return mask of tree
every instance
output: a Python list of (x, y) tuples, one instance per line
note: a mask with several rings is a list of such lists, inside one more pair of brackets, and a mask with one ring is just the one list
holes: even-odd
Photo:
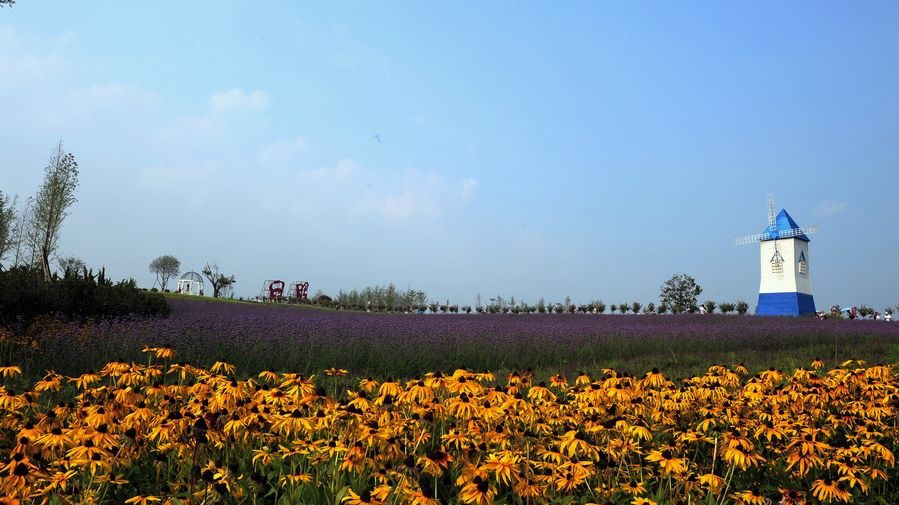
[(173, 277), (180, 274), (180, 261), (175, 257), (171, 255), (163, 255), (153, 259), (149, 265), (149, 272), (156, 274), (156, 279), (159, 284), (162, 291), (166, 290), (168, 281)]
[(726, 314), (727, 314), (734, 311), (735, 307), (736, 306), (732, 303), (726, 302), (722, 302), (719, 306), (721, 313)]
[(668, 311), (668, 306), (663, 302), (662, 301), (659, 305), (657, 310), (659, 314), (666, 314)]
[(642, 308), (642, 304), (639, 302), (633, 302), (631, 305), (631, 309), (634, 314), (639, 314), (640, 309)]
[(2, 263), (6, 255), (11, 249), (13, 245), (16, 233), (16, 225), (15, 198), (11, 199), (8, 195), (6, 197), (0, 190), (0, 268), (2, 268)]
[(694, 278), (686, 274), (675, 274), (661, 286), (660, 295), (660, 301), (665, 304), (672, 313), (681, 313), (696, 308), (697, 299), (698, 295), (702, 292), (702, 288), (697, 284)]
[(738, 300), (735, 304), (735, 309), (739, 315), (744, 315), (748, 312), (749, 308), (749, 304), (746, 301), (742, 300)]
[(617, 310), (618, 306), (616, 304), (612, 304), (610, 307), (610, 313), (614, 314)]
[(702, 304), (705, 308), (708, 314), (712, 314), (717, 306), (716, 302), (712, 300), (708, 300)]
[(16, 0), (0, 0), (0, 7), (9, 6), (10, 6), (14, 5)]
[(38, 257), (45, 281), (51, 281), (50, 258), (54, 253), (57, 247), (61, 226), (67, 214), (67, 209), (76, 202), (75, 193), (78, 183), (78, 167), (73, 155), (65, 152), (61, 141), (51, 153), (49, 162), (45, 169), (45, 179), (34, 200), (32, 220), (33, 231), (37, 237)]
[(233, 285), (236, 281), (234, 275), (228, 276), (224, 275), (220, 270), (217, 264), (213, 262), (214, 263), (207, 263), (202, 272), (209, 280), (213, 288), (213, 297), (218, 298), (223, 290)]
[(621, 303), (619, 304), (618, 305), (618, 309), (621, 314), (623, 314), (627, 313), (629, 309), (629, 305), (626, 303)]
[(602, 314), (605, 312), (606, 308), (606, 304), (601, 300), (599, 302), (595, 304), (597, 309), (598, 313)]
[(69, 273), (73, 274), (77, 274), (86, 270), (86, 265), (83, 260), (74, 256), (70, 256), (66, 257), (62, 257), (57, 259), (59, 270), (64, 276)]
[(652, 302), (650, 302), (646, 307), (648, 312), (650, 313), (654, 313), (656, 308), (654, 303)]
[(19, 266), (34, 267), (37, 263), (37, 237), (34, 231), (32, 218), (34, 205), (34, 197), (28, 197), (18, 215), (17, 221), (13, 227), (13, 239), (14, 246), (12, 266)]

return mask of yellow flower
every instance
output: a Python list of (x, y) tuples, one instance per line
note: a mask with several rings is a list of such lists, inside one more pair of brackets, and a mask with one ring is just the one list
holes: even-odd
[(686, 472), (686, 460), (683, 458), (678, 458), (674, 456), (674, 450), (667, 448), (660, 451), (658, 450), (651, 451), (649, 455), (646, 457), (646, 461), (657, 462), (662, 469), (664, 475), (679, 474)]
[(835, 499), (839, 501), (848, 502), (851, 496), (848, 492), (844, 490), (841, 482), (835, 481), (829, 479), (819, 479), (813, 482), (812, 489), (812, 495), (816, 498), (823, 502), (830, 502)]
[(123, 503), (128, 504), (146, 505), (153, 502), (158, 502), (162, 500), (155, 496), (143, 495), (139, 495), (128, 499)]
[(509, 485), (518, 480), (519, 474), (518, 463), (520, 459), (510, 451), (501, 451), (503, 452), (490, 455), (481, 469), (487, 472), (494, 472), (498, 481), (504, 484)]
[(379, 499), (373, 496), (372, 492), (365, 490), (360, 494), (356, 494), (351, 488), (342, 500), (343, 503), (347, 503), (349, 505), (381, 505), (384, 503), (383, 499)]
[(21, 375), (22, 371), (19, 366), (12, 365), (10, 366), (4, 366), (0, 367), (0, 376), (6, 378), (10, 378), (16, 375)]
[(487, 481), (482, 479), (480, 476), (475, 476), (471, 482), (462, 487), (459, 493), (459, 497), (463, 503), (477, 505), (488, 505), (492, 504), (497, 492), (496, 488)]

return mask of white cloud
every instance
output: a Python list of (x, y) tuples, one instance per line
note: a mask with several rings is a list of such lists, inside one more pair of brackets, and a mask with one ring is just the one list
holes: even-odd
[(218, 112), (252, 112), (265, 110), (268, 106), (269, 96), (266, 92), (259, 90), (253, 91), (248, 93), (239, 88), (233, 89), (213, 94), (210, 100), (212, 110)]
[(844, 201), (837, 201), (825, 200), (815, 208), (815, 213), (824, 217), (831, 217), (843, 212), (848, 207), (848, 203)]
[(54, 51), (45, 50), (41, 52), (36, 48), (47, 44), (45, 42), (24, 36), (13, 27), (5, 24), (0, 24), (0, 85), (9, 85), (14, 87), (31, 88), (37, 85), (42, 85), (67, 71), (70, 67), (69, 62)]
[(216, 189), (222, 167), (218, 162), (205, 160), (196, 162), (182, 161), (176, 161), (168, 163), (158, 163), (144, 168), (138, 175), (140, 181), (149, 188), (166, 195), (166, 201), (185, 202), (192, 207), (202, 207), (207, 203), (210, 192)]
[(69, 95), (71, 110), (84, 117), (93, 115), (100, 111), (109, 112), (120, 115), (126, 110), (147, 107), (159, 102), (159, 97), (151, 92), (132, 84), (112, 82), (105, 83), (95, 83), (89, 86), (73, 90)]
[(159, 128), (154, 139), (164, 145), (160, 147), (168, 147), (174, 144), (182, 145), (186, 144), (196, 146), (196, 142), (201, 141), (219, 140), (223, 139), (234, 121), (230, 115), (236, 113), (251, 113), (262, 112), (267, 108), (269, 97), (267, 93), (259, 90), (247, 93), (238, 87), (230, 90), (215, 93), (210, 96), (208, 110), (199, 115), (176, 117), (170, 123)]
[(465, 179), (455, 185), (439, 174), (410, 168), (397, 172), (377, 172), (367, 169), (352, 159), (342, 159), (332, 166), (298, 170), (290, 180), (279, 184), (277, 193), (262, 201), (264, 209), (287, 208), (302, 216), (319, 214), (353, 220), (368, 219), (372, 217), (396, 221), (430, 218), (444, 213), (464, 198), (470, 198), (477, 184), (475, 179)]
[(402, 220), (414, 217), (423, 217), (432, 215), (441, 211), (444, 203), (446, 185), (441, 177), (434, 173), (425, 173), (412, 169), (407, 169), (398, 179), (392, 182), (383, 194), (379, 195), (380, 203), (375, 210), (388, 219)]
[(468, 177), (462, 179), (461, 184), (461, 188), (460, 193), (462, 200), (470, 200), (474, 195), (479, 183), (477, 179)]
[(292, 159), (308, 150), (308, 142), (302, 137), (297, 137), (293, 139), (283, 140), (271, 144), (265, 147), (262, 151), (259, 158), (262, 163), (274, 163), (290, 161)]
[(176, 193), (183, 190), (194, 189), (209, 183), (221, 169), (218, 163), (211, 161), (188, 162), (159, 163), (144, 168), (139, 175), (141, 182), (156, 189), (164, 189)]

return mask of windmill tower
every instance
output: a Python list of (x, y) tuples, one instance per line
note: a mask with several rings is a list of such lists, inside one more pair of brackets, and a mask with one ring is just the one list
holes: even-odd
[(768, 195), (768, 225), (762, 233), (738, 238), (734, 241), (737, 246), (758, 242), (760, 246), (760, 262), (761, 272), (757, 315), (780, 315), (797, 316), (815, 313), (815, 308), (809, 277), (809, 239), (806, 235), (818, 232), (818, 225), (803, 228), (799, 227), (784, 208), (775, 216), (773, 195)]

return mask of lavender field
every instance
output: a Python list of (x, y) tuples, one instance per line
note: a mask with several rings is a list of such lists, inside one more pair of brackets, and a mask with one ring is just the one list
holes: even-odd
[(657, 366), (671, 376), (685, 376), (717, 363), (732, 364), (743, 362), (751, 369), (803, 367), (816, 356), (828, 360), (863, 359), (873, 363), (899, 360), (899, 323), (872, 321), (819, 321), (808, 318), (766, 318), (746, 316), (700, 315), (639, 316), (558, 314), (548, 315), (431, 315), (373, 314), (197, 300), (172, 299), (173, 312), (169, 318), (142, 318), (108, 321), (85, 326), (53, 324), (41, 335), (39, 349), (24, 362), (30, 370), (54, 369), (69, 375), (97, 368), (110, 360), (140, 360), (145, 344), (175, 347), (181, 359), (205, 366), (220, 359), (237, 365), (240, 370), (255, 372), (268, 369), (317, 373), (330, 366), (348, 369), (355, 375), (408, 376), (431, 370), (450, 370), (456, 367), (484, 370), (542, 369), (565, 373), (614, 367), (637, 373)]

